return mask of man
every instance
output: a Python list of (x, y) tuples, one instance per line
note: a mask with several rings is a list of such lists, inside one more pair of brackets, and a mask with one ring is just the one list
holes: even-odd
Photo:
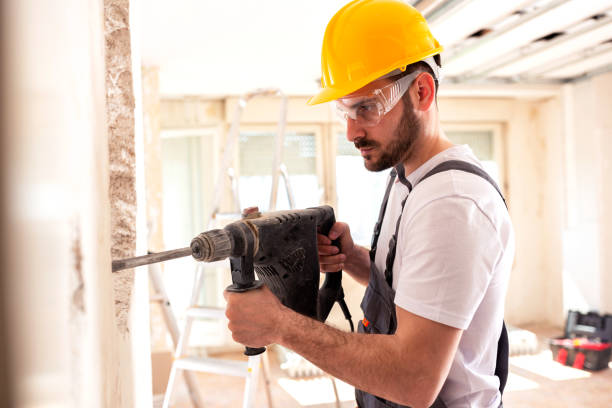
[[(347, 224), (337, 222), (326, 237), (319, 235), (319, 257), (322, 273), (342, 269), (367, 287), (362, 306), (365, 315), (358, 334), (342, 332), (287, 309), (265, 288), (243, 294), (226, 293), (229, 326), (235, 340), (253, 348), (276, 342), (295, 351), (329, 373), (355, 386), (357, 403), (362, 407), (501, 407), (501, 393), (507, 372), (507, 348), (504, 356), (503, 304), (514, 253), (513, 229), (502, 198), (467, 146), (454, 146), (445, 137), (440, 127), (436, 98), (441, 47), (432, 36), (423, 17), (412, 7), (398, 0), (355, 0), (341, 9), (327, 25), (322, 52), (323, 90), (309, 101), (310, 105), (334, 100), (347, 122), (347, 138), (360, 150), (366, 169), (375, 171), (393, 168), (370, 250), (354, 245)], [(337, 238), (340, 242), (340, 251), (330, 243)]]

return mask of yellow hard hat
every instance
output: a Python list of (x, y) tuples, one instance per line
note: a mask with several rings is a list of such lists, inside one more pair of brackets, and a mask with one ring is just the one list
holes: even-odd
[(339, 10), (329, 22), (324, 35), (321, 60), (322, 76), (321, 80), (322, 90), (307, 102), (313, 105), (337, 99), (353, 92), (388, 73), (397, 69), (404, 70), (406, 66), (442, 52), (443, 48), (432, 35), (424, 18), (415, 8), (399, 0), (354, 0)]

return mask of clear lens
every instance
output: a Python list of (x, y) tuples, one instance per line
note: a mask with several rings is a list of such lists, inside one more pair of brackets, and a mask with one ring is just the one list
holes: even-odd
[(373, 95), (350, 98), (344, 98), (336, 101), (336, 110), (340, 117), (346, 120), (349, 118), (356, 121), (358, 125), (365, 126), (374, 126), (379, 123), (384, 113), (384, 108), (378, 96)]
[(371, 94), (337, 99), (335, 104), (338, 115), (344, 120), (350, 118), (356, 121), (359, 126), (374, 126), (381, 122), (382, 117), (392, 109), (407, 90), (420, 72), (415, 72), (401, 78), (394, 82), (379, 89), (374, 90)]

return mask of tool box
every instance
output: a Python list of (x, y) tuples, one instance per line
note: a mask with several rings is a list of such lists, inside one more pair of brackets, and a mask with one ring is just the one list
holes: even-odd
[(612, 348), (612, 314), (603, 315), (593, 312), (585, 314), (575, 311), (569, 311), (566, 322), (564, 336), (557, 338), (550, 339), (549, 344), (554, 360), (578, 369), (599, 370), (607, 368), (610, 360)]

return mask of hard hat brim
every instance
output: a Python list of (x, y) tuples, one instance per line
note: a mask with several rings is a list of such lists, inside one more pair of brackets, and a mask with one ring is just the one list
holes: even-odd
[(307, 102), (308, 105), (316, 105), (322, 103), (329, 102), (341, 98), (358, 90), (372, 82), (382, 77), (386, 74), (398, 68), (406, 66), (423, 60), (431, 56), (441, 53), (444, 49), (442, 46), (438, 45), (435, 49), (431, 50), (426, 53), (411, 58), (406, 60), (397, 62), (390, 67), (393, 68), (389, 71), (389, 67), (382, 71), (373, 73), (359, 81), (352, 83), (350, 87), (343, 88), (335, 87), (326, 87), (320, 90), (320, 92), (310, 98)]
[(311, 97), (307, 102), (308, 105), (315, 105), (323, 103), (332, 101), (340, 98), (352, 92), (351, 91), (347, 92), (347, 91), (343, 89), (331, 88), (328, 87), (323, 89), (317, 94)]

